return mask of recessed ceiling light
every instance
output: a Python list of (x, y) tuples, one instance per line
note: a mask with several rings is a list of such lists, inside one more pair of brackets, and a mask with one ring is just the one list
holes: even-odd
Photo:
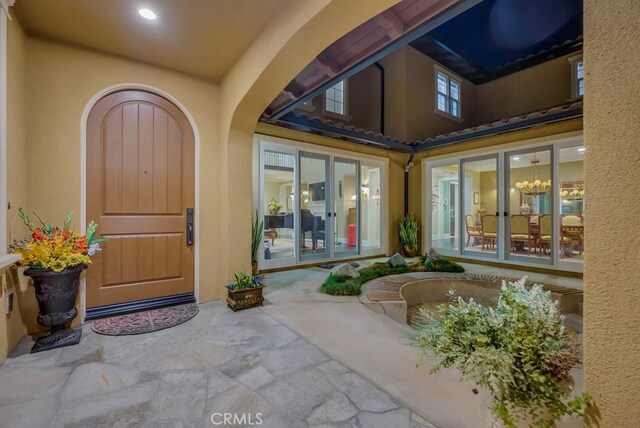
[(152, 10), (146, 8), (142, 8), (137, 12), (144, 18), (150, 20), (154, 20), (158, 17), (157, 16)]
[(577, 152), (584, 153), (586, 149), (587, 148), (582, 147), (577, 149), (579, 151)]
[(513, 157), (513, 160), (517, 161), (521, 159), (518, 157)]

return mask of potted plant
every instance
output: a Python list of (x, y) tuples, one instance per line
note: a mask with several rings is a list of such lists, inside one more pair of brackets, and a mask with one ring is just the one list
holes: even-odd
[(284, 206), (274, 199), (272, 199), (267, 205), (268, 212), (272, 215), (277, 215), (282, 208)]
[(450, 305), (440, 305), (436, 311), (421, 308), (414, 344), (421, 350), (421, 360), (427, 353), (436, 358), (432, 373), (444, 368), (455, 367), (462, 372), (462, 377), (488, 389), (493, 398), (492, 413), (504, 426), (514, 427), (521, 421), (536, 427), (553, 427), (558, 419), (564, 415), (585, 416), (587, 409), (593, 405), (587, 392), (571, 398), (572, 379), (569, 371), (580, 362), (577, 342), (568, 336), (556, 301), (539, 285), (528, 288), (523, 277), (520, 281), (509, 283), (504, 282), (495, 308), (480, 304), (472, 299), (465, 301), (450, 290)]
[(263, 221), (260, 221), (258, 213), (258, 210), (256, 210), (256, 214), (255, 221), (252, 226), (252, 251), (251, 255), (252, 271), (252, 275), (258, 275), (258, 267), (257, 256), (260, 244), (263, 238), (264, 226)]
[(399, 227), (399, 235), (403, 250), (403, 254), (407, 257), (415, 257), (418, 253), (418, 237), (420, 226), (418, 219), (412, 214), (407, 214), (400, 220)]
[(234, 283), (227, 285), (228, 293), (227, 301), (228, 307), (234, 311), (256, 306), (261, 306), (264, 300), (262, 293), (264, 286), (260, 282), (259, 276), (250, 276), (245, 272), (238, 274), (234, 274), (235, 279)]
[(100, 242), (104, 242), (105, 238), (97, 238), (96, 234), (97, 226), (95, 222), (90, 222), (84, 235), (72, 230), (73, 212), (68, 215), (62, 228), (56, 227), (44, 222), (40, 216), (34, 212), (42, 226), (36, 228), (24, 211), (20, 207), (19, 215), (31, 232), (31, 236), (19, 241), (14, 241), (9, 250), (22, 256), (18, 263), (22, 266), (28, 266), (24, 274), (32, 278), (39, 309), (37, 320), (39, 324), (51, 328), (51, 334), (37, 339), (31, 353), (77, 344), (81, 337), (81, 330), (74, 330), (65, 327), (77, 316), (76, 301), (80, 274), (91, 262), (90, 257), (100, 249)]

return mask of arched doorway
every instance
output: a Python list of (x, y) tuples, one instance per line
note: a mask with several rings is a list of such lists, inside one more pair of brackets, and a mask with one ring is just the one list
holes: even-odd
[(100, 227), (100, 233), (109, 239), (88, 271), (86, 299), (87, 319), (180, 302), (194, 301), (194, 249), (193, 212), (195, 201), (194, 132), (185, 114), (171, 102), (161, 96), (141, 90), (121, 90), (105, 96), (95, 104), (88, 115), (86, 156), (87, 176), (87, 219), (96, 221)]

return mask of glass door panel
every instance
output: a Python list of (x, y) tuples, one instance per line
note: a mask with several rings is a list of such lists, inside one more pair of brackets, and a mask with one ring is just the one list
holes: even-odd
[(496, 154), (488, 157), (466, 159), (462, 161), (462, 175), (464, 179), (462, 198), (463, 215), (462, 222), (462, 230), (464, 241), (463, 254), (483, 257), (498, 258), (500, 239), (500, 217), (498, 195), (498, 158)]
[(459, 240), (456, 233), (457, 227), (456, 227), (458, 215), (456, 208), (458, 196), (458, 174), (459, 168), (457, 162), (447, 165), (431, 167), (432, 202), (431, 223), (431, 240), (433, 248), (444, 254), (455, 255), (459, 247)]
[(373, 251), (381, 249), (381, 169), (379, 166), (365, 165), (361, 165), (360, 186), (360, 247), (362, 252), (367, 251)]
[(551, 146), (511, 152), (505, 154), (506, 187), (507, 187), (505, 203), (509, 213), (509, 217), (506, 223), (506, 232), (508, 249), (506, 253), (506, 259), (526, 261), (530, 263), (551, 264), (553, 255), (557, 247), (554, 230), (552, 190), (552, 179), (553, 175)]
[(327, 213), (332, 212), (330, 203), (331, 199), (330, 186), (328, 182), (329, 176), (330, 156), (306, 152), (300, 152), (299, 190), (299, 225), (300, 237), (298, 241), (300, 261), (305, 261), (328, 258), (330, 255), (328, 249), (331, 230), (331, 222), (327, 220)]
[(361, 190), (359, 172), (359, 161), (334, 158), (333, 167), (334, 208), (333, 212), (334, 248), (334, 258), (358, 255), (359, 251), (359, 218)]
[(584, 262), (584, 253), (585, 243), (584, 228), (585, 224), (584, 209), (586, 194), (584, 184), (584, 164), (585, 148), (583, 144), (559, 149), (558, 177), (559, 187), (560, 219), (559, 223), (560, 235), (560, 260), (563, 266), (572, 270), (579, 269)]
[(276, 149), (264, 149), (262, 153), (261, 185), (262, 189), (261, 193), (262, 219), (264, 223), (264, 234), (262, 251), (260, 255), (261, 267), (266, 268), (283, 266), (295, 262), (295, 214), (294, 199), (296, 158), (294, 153)]

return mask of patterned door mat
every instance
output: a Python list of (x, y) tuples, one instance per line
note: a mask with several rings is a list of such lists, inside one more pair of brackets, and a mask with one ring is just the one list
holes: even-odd
[(188, 304), (179, 305), (107, 318), (93, 321), (91, 327), (93, 331), (99, 334), (114, 336), (143, 334), (165, 329), (184, 323), (194, 317), (199, 311), (197, 303), (190, 303)]

